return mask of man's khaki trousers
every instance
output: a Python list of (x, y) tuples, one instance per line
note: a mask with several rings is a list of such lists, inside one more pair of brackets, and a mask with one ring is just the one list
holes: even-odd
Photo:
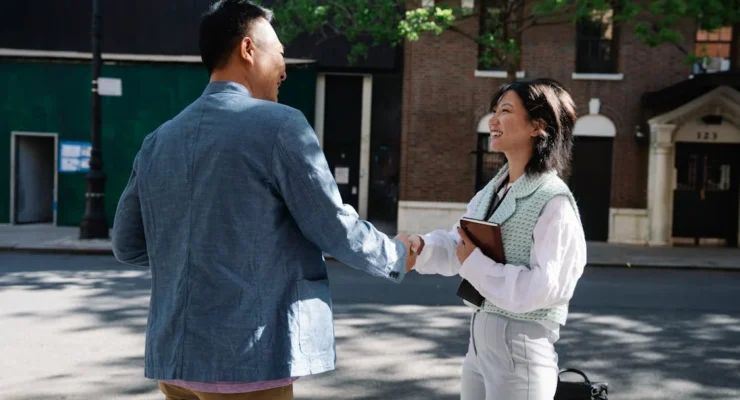
[(229, 394), (211, 393), (205, 393), (159, 382), (159, 388), (165, 395), (167, 400), (294, 400), (293, 389), (293, 384), (287, 386), (261, 391), (246, 393)]

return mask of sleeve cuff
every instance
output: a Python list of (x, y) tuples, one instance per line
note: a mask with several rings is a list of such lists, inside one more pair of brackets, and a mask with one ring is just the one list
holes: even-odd
[(388, 272), (387, 277), (391, 280), (397, 283), (402, 282), (406, 274), (406, 268), (407, 252), (406, 247), (401, 241), (396, 239), (392, 239), (392, 241), (396, 247), (397, 261), (393, 264)]
[(422, 250), (421, 254), (419, 254), (416, 260), (416, 265), (424, 265), (430, 260), (432, 251), (431, 248), (433, 245), (433, 239), (428, 235), (414, 235), (421, 237), (424, 242), (424, 246)]
[(482, 281), (485, 276), (484, 269), (485, 266), (490, 263), (490, 259), (485, 256), (479, 248), (476, 248), (464, 262), (461, 266), (459, 273), (461, 277), (469, 281), (477, 290), (480, 287), (478, 283)]

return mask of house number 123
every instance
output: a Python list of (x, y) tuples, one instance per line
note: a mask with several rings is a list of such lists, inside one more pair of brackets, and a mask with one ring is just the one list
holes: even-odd
[(697, 139), (702, 140), (717, 140), (718, 138), (718, 133), (716, 132), (697, 132)]

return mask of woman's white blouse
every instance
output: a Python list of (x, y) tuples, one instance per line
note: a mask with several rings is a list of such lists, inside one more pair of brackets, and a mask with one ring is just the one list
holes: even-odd
[[(581, 224), (567, 197), (557, 195), (546, 204), (535, 226), (533, 234), (534, 239), (530, 256), (530, 269), (525, 266), (498, 263), (487, 257), (477, 248), (461, 266), (456, 255), (456, 248), (460, 240), (457, 230), (458, 222), (450, 231), (438, 230), (422, 235), (425, 245), (416, 262), (414, 269), (421, 274), (438, 274), (449, 276), (458, 274), (469, 281), (485, 298), (500, 308), (515, 313), (524, 313), (545, 308), (549, 308), (568, 303), (572, 297), (578, 280), (582, 274), (586, 263), (587, 252), (583, 229)], [(470, 218), (474, 213), (481, 194), (480, 192), (469, 202), (465, 216)]]

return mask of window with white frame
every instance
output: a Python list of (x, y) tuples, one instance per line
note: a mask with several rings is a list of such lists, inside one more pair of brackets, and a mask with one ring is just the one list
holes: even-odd
[(709, 73), (725, 71), (729, 70), (731, 66), (731, 51), (733, 39), (733, 27), (727, 26), (712, 31), (697, 29), (695, 44), (695, 54), (702, 59), (694, 66), (694, 73), (698, 73), (705, 72)]
[[(480, 7), (479, 18), (479, 36), (482, 38), (486, 35), (492, 34), (498, 40), (504, 36), (505, 30), (508, 34), (508, 37), (515, 39), (520, 42), (521, 35), (517, 31), (518, 26), (514, 22), (521, 18), (506, 17), (501, 15), (506, 5), (505, 0), (479, 0)], [(481, 43), (479, 46), (479, 53), (478, 70), (507, 71), (507, 65), (500, 61), (501, 55), (491, 54), (490, 49), (487, 53), (485, 45)], [(514, 61), (518, 67), (520, 63), (518, 59)], [(523, 7), (519, 7), (519, 13), (521, 14)]]
[(611, 74), (617, 72), (616, 37), (616, 29), (612, 20), (613, 14), (613, 10), (600, 11), (594, 10), (590, 16), (578, 21), (576, 27), (577, 31), (576, 44), (576, 73), (594, 73)]

